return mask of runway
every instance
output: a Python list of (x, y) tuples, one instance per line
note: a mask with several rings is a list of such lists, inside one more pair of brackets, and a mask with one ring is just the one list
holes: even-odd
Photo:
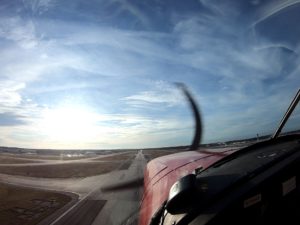
[[(82, 199), (72, 208), (65, 214), (54, 221), (50, 225), (60, 225), (64, 224), (81, 225), (100, 225), (105, 224), (109, 225), (130, 224), (137, 224), (138, 214), (140, 199), (142, 196), (142, 188), (135, 188), (123, 191), (115, 191), (111, 193), (102, 193), (101, 188), (102, 184)], [(128, 170), (125, 171), (118, 175), (116, 174), (111, 174), (111, 183), (116, 183), (116, 181), (122, 181), (133, 178), (143, 176), (143, 171), (146, 161), (141, 151), (136, 156)]]

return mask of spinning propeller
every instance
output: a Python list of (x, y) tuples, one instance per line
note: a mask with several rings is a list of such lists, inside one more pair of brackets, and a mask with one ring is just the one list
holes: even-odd
[[(197, 105), (194, 99), (191, 94), (183, 83), (175, 83), (182, 91), (189, 103), (193, 113), (195, 124), (195, 131), (193, 140), (189, 150), (197, 150), (199, 146), (200, 140), (201, 142), (202, 132), (202, 127), (201, 116)], [(129, 189), (143, 186), (144, 181), (143, 177), (141, 178), (136, 178), (117, 183), (118, 184), (112, 184), (105, 186), (101, 188), (102, 192), (108, 192), (112, 191)]]

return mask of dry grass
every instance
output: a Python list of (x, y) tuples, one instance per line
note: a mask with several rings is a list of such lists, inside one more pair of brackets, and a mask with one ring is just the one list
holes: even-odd
[(24, 159), (41, 160), (75, 160), (88, 158), (91, 156), (81, 156), (83, 155), (70, 157), (57, 155), (52, 155), (30, 154), (16, 154), (15, 156), (11, 156), (21, 159), (24, 158)]
[[(6, 160), (7, 164), (8, 165), (0, 167), (0, 173), (12, 175), (16, 175), (33, 177), (44, 178), (74, 178), (85, 177), (103, 174), (108, 173), (115, 170), (121, 170), (128, 169), (132, 162), (136, 154), (135, 150), (134, 152), (127, 152), (119, 154), (101, 157), (94, 159), (90, 161), (86, 161), (80, 162), (81, 161), (52, 164), (44, 164), (42, 163), (38, 165), (20, 165), (16, 166), (12, 165), (9, 165), (9, 163), (27, 163), (32, 161), (18, 158), (10, 157), (10, 160)], [(158, 157), (179, 152), (179, 150), (144, 150), (143, 153), (147, 160), (148, 161)], [(45, 155), (41, 156), (35, 155), (26, 155), (26, 157), (33, 157), (37, 159), (45, 159)], [(4, 162), (7, 156), (0, 156), (0, 164), (1, 162), (1, 158)], [(56, 156), (52, 156), (52, 159), (57, 159)]]
[(38, 161), (26, 159), (18, 158), (12, 156), (0, 155), (0, 164), (15, 164), (30, 163), (34, 163), (38, 162)]
[(120, 166), (120, 162), (116, 161), (117, 162), (108, 161), (110, 162), (98, 162), (70, 163), (50, 165), (34, 165), (14, 166), (10, 166), (0, 167), (0, 173), (8, 174), (13, 175), (17, 175), (34, 177), (53, 178), (71, 178), (84, 177), (102, 174), (110, 172), (116, 169)]
[(176, 153), (180, 152), (180, 150), (144, 150), (143, 153), (145, 157), (148, 160), (146, 161), (151, 161), (153, 159), (163, 156)]
[(71, 197), (59, 193), (39, 190), (21, 187), (14, 186), (0, 183), (0, 225), (32, 225), (36, 224), (63, 206), (71, 200)]
[(109, 156), (100, 157), (98, 158), (92, 160), (99, 161), (118, 161), (129, 160), (134, 158), (136, 154), (136, 152), (127, 152), (129, 153), (125, 153)]
[[(0, 173), (12, 175), (16, 175), (33, 177), (50, 178), (74, 178), (91, 176), (103, 174), (110, 172), (114, 170), (128, 169), (132, 162), (135, 156), (135, 152), (128, 152), (124, 153), (111, 156), (107, 156), (96, 159), (89, 161), (64, 162), (55, 164), (44, 164), (42, 163), (38, 165), (9, 165), (9, 164), (0, 167)], [(17, 160), (13, 162), (15, 163), (19, 160), (20, 163), (24, 161), (27, 162), (31, 162), (28, 160), (11, 157), (11, 160)], [(29, 156), (37, 157), (37, 155), (31, 155)], [(1, 162), (1, 155), (0, 160)]]

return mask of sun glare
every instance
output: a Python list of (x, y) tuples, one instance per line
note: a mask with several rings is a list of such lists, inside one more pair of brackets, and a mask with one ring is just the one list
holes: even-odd
[(95, 114), (83, 109), (79, 108), (60, 108), (56, 109), (49, 109), (45, 111), (43, 117), (42, 116), (41, 128), (49, 138), (57, 141), (70, 142), (68, 141), (76, 142), (80, 142), (85, 141), (90, 138), (94, 136), (97, 128), (96, 123), (96, 119), (97, 119)]

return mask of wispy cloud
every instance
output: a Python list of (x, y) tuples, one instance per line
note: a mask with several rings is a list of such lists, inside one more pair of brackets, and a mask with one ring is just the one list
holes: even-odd
[(25, 21), (23, 20), (19, 17), (10, 17), (6, 18), (1, 18), (0, 21), (0, 37), (11, 41), (15, 41), (21, 47), (25, 49), (29, 49), (34, 47), (37, 46), (38, 42), (38, 38), (36, 37), (35, 28), (34, 24), (30, 21)]
[(122, 99), (125, 101), (130, 105), (136, 107), (147, 107), (158, 105), (165, 107), (171, 107), (181, 105), (183, 101), (182, 95), (177, 88), (173, 85), (168, 84), (165, 82), (161, 81), (157, 81), (149, 91), (143, 91), (137, 94), (125, 97)]
[(0, 113), (0, 126), (13, 126), (26, 124), (26, 123), (23, 119), (23, 118), (19, 116), (12, 113)]
[(26, 8), (32, 11), (34, 14), (39, 15), (47, 11), (55, 6), (56, 4), (55, 5), (56, 0), (22, 0), (25, 7)]
[(253, 26), (254, 26), (260, 22), (275, 14), (281, 10), (285, 8), (299, 4), (300, 2), (299, 0), (277, 0), (275, 5), (273, 2), (267, 3), (267, 4), (260, 8), (257, 14), (258, 18), (254, 21)]
[(0, 84), (0, 107), (12, 107), (16, 106), (20, 104), (22, 100), (22, 98), (19, 92), (21, 90), (25, 88), (25, 84), (23, 83), (17, 83), (13, 81), (5, 81)]
[(136, 4), (132, 4), (130, 1), (124, 0), (115, 0), (112, 2), (118, 2), (123, 10), (127, 11), (135, 17), (136, 17), (138, 21), (142, 23), (144, 25), (149, 26), (151, 24), (150, 19), (149, 17), (144, 14), (146, 13), (142, 11), (144, 10), (139, 9), (139, 8)]

